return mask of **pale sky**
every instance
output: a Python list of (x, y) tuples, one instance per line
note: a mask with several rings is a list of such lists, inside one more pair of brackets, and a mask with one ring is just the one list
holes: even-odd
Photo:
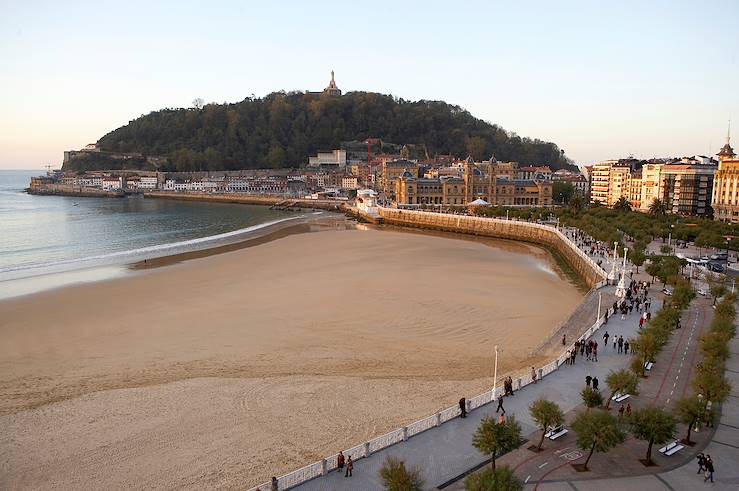
[(555, 142), (577, 163), (586, 164), (609, 158), (671, 156), (716, 153), (725, 140), (728, 118), (739, 129), (739, 0), (675, 1), (442, 1), (394, 2), (262, 1), (64, 1), (0, 0), (0, 169), (41, 168), (45, 163), (60, 164), (63, 150), (79, 148), (136, 117), (164, 107), (188, 107), (196, 96), (208, 102), (237, 102), (252, 94), (261, 96), (276, 90), (319, 90), (326, 87), (332, 68), (342, 91), (362, 90), (389, 93), (409, 100), (434, 99), (460, 105), (476, 116), (522, 135)]

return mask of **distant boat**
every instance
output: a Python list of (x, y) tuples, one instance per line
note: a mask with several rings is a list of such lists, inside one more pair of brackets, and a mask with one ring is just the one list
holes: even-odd
[(77, 202), (73, 203), (73, 206), (78, 206), (79, 204), (80, 203), (75, 203)]

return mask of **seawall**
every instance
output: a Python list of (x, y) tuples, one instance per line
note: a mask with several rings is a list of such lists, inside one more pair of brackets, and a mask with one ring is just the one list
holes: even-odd
[(379, 214), (384, 223), (399, 226), (445, 231), (529, 242), (545, 246), (557, 252), (583, 280), (591, 289), (606, 279), (605, 272), (591, 259), (554, 227), (540, 224), (520, 221), (416, 211), (402, 210), (387, 208), (379, 208)]
[(144, 193), (145, 198), (166, 199), (185, 201), (197, 201), (242, 204), (306, 208), (318, 209), (341, 212), (345, 210), (346, 205), (342, 202), (327, 200), (318, 200), (290, 198), (284, 196), (266, 195), (253, 195), (232, 193), (226, 194), (167, 192), (161, 192), (157, 191)]
[(63, 196), (86, 197), (125, 197), (124, 191), (109, 191), (97, 188), (59, 184), (43, 184), (45, 185), (32, 187), (27, 189), (28, 194), (37, 195), (52, 195)]

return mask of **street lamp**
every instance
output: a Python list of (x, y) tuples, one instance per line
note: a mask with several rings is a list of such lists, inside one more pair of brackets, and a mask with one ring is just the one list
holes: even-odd
[(492, 401), (494, 401), (496, 396), (497, 380), (498, 355), (498, 347), (496, 344), (494, 348), (495, 352), (494, 377), (492, 396)]
[(626, 259), (628, 251), (628, 248), (624, 248), (623, 265), (620, 278), (615, 294), (619, 298), (624, 298), (626, 295), (625, 279), (626, 265)]

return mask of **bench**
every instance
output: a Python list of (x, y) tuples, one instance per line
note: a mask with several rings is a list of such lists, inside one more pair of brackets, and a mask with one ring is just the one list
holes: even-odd
[(647, 371), (650, 371), (652, 368), (654, 363), (650, 361), (648, 362), (646, 362), (644, 366)]
[(678, 441), (674, 441), (659, 450), (659, 452), (667, 456), (670, 456), (678, 452), (684, 448)]
[(630, 394), (617, 394), (614, 398), (613, 400), (618, 403), (622, 402), (629, 398), (630, 396)]
[(564, 427), (560, 425), (546, 432), (544, 436), (549, 439), (551, 440), (555, 440), (560, 437), (563, 436), (568, 433), (568, 430), (564, 428)]

